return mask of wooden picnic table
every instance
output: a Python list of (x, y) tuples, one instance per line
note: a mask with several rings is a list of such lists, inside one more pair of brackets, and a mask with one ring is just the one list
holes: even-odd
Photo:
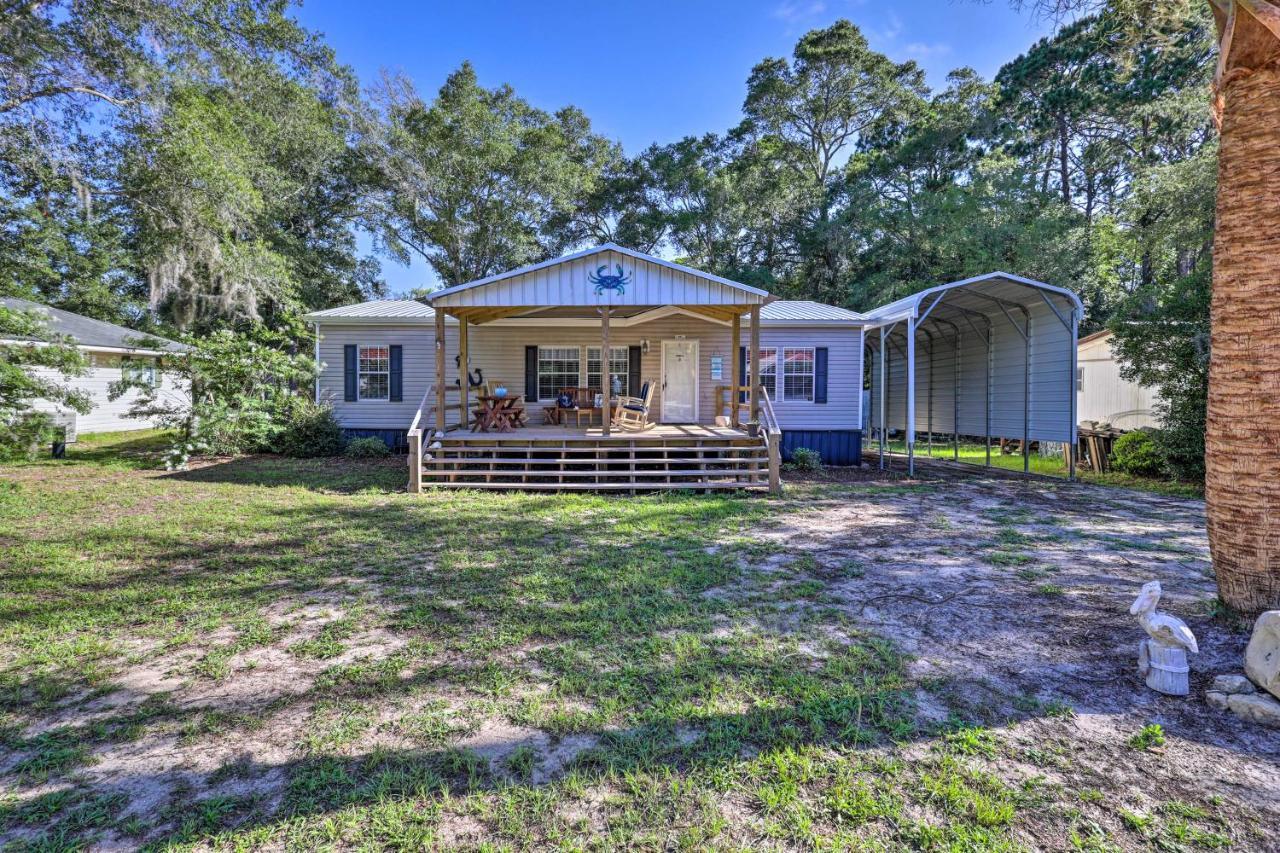
[(472, 431), (488, 432), (492, 430), (500, 432), (510, 432), (520, 425), (523, 416), (522, 395), (516, 394), (509, 394), (504, 396), (482, 395), (477, 398), (480, 405), (475, 411), (475, 421), (472, 427)]

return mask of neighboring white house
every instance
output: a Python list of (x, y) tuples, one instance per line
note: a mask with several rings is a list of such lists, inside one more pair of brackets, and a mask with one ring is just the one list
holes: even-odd
[(1080, 339), (1078, 343), (1077, 375), (1078, 419), (1084, 421), (1106, 422), (1119, 429), (1129, 430), (1160, 426), (1153, 407), (1160, 399), (1153, 389), (1122, 378), (1113, 348), (1113, 334), (1109, 331), (1101, 331)]
[[(94, 408), (87, 414), (75, 416), (75, 432), (110, 432), (148, 428), (150, 422), (127, 416), (138, 395), (134, 389), (114, 400), (109, 397), (109, 387), (129, 373), (151, 383), (160, 390), (162, 398), (186, 400), (189, 395), (176, 379), (160, 369), (162, 360), (189, 350), (185, 345), (109, 323), (22, 299), (6, 297), (0, 299), (0, 304), (12, 310), (30, 312), (42, 317), (51, 332), (71, 338), (88, 359), (89, 367), (87, 374), (69, 380), (68, 384), (88, 394)], [(67, 413), (54, 405), (46, 403), (35, 407), (42, 411)], [(56, 372), (41, 368), (50, 378), (61, 379)]]

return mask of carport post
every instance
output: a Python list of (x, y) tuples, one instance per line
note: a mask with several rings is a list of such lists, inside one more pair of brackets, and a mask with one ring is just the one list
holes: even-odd
[(928, 455), (932, 457), (932, 438), (934, 383), (934, 341), (932, 333), (925, 329), (924, 333), (928, 342), (927, 352), (929, 360), (928, 376), (929, 385), (927, 397), (927, 439)]
[(906, 445), (909, 477), (914, 474), (915, 413), (915, 342), (916, 332), (915, 319), (908, 316), (906, 330), (907, 334), (906, 367), (907, 382), (906, 387)]
[(991, 382), (993, 367), (993, 358), (992, 337), (995, 329), (988, 323), (986, 342), (986, 365), (984, 391), (985, 425), (984, 427), (985, 437), (986, 466), (991, 467)]
[(1072, 307), (1070, 328), (1071, 334), (1071, 349), (1069, 385), (1069, 401), (1070, 421), (1068, 433), (1067, 459), (1068, 465), (1068, 478), (1073, 482), (1076, 478), (1076, 457), (1078, 442), (1077, 434), (1078, 400), (1077, 382), (1078, 366), (1078, 312)]
[(961, 363), (961, 337), (958, 327), (956, 333), (954, 360), (953, 403), (953, 461), (958, 462), (959, 426), (959, 398)]
[(1029, 473), (1029, 422), (1030, 400), (1030, 377), (1031, 331), (1029, 313), (1024, 307), (1023, 311), (1025, 331), (1024, 336), (1024, 410), (1022, 443), (1024, 474)]
[(885, 326), (880, 326), (880, 378), (879, 387), (880, 391), (879, 408), (880, 421), (879, 440), (879, 469), (884, 471), (885, 465), (886, 423), (886, 403), (888, 394), (887, 384), (888, 376), (887, 365), (888, 353)]

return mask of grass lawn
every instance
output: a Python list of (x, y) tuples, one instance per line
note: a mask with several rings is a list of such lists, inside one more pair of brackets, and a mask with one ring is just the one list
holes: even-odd
[[(1077, 477), (1083, 482), (1098, 485), (1128, 488), (1181, 497), (1203, 497), (1203, 487), (1201, 483), (1184, 482), (1165, 479), (1134, 476), (1117, 471), (1097, 473), (1084, 469), (1077, 469)], [(915, 445), (918, 458), (926, 460), (930, 458), (982, 466), (987, 464), (987, 453), (985, 445), (980, 443), (961, 443), (957, 455), (951, 444), (935, 437), (935, 443), (931, 448), (922, 440)], [(1044, 456), (1034, 452), (1029, 459), (1029, 468), (1032, 473), (1065, 478), (1067, 474), (1065, 462), (1061, 457)], [(1018, 472), (1023, 471), (1023, 460), (1021, 454), (1001, 454), (998, 443), (993, 441), (990, 460), (992, 466)], [(886, 443), (886, 451), (905, 456), (905, 442), (897, 440)], [(863, 450), (874, 460), (878, 447), (874, 440), (869, 440)]]
[[(0, 466), (0, 843), (5, 849), (338, 847), (825, 848), (964, 850), (1258, 847), (1277, 817), (1247, 786), (1280, 768), (1280, 757), (1230, 719), (1214, 738), (1202, 700), (1161, 701), (1130, 685), (1135, 628), (1117, 597), (1149, 571), (1175, 572), (1202, 645), (1238, 656), (1243, 638), (1213, 621), (1198, 505), (1153, 498), (1137, 508), (1089, 486), (868, 480), (792, 482), (785, 497), (673, 494), (634, 497), (463, 492), (406, 495), (404, 461), (221, 459), (175, 475), (156, 470), (161, 435), (137, 433), (87, 438), (64, 459)], [(1141, 513), (1095, 528), (1076, 498), (1085, 506)], [(1164, 738), (1130, 746), (1133, 736), (1162, 721)], [(1246, 787), (1204, 781), (1239, 770)], [(990, 514), (978, 531), (971, 506)]]

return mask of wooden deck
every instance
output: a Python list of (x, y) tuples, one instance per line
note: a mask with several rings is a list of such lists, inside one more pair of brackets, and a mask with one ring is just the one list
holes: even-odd
[(753, 437), (743, 430), (712, 426), (663, 424), (638, 432), (614, 430), (606, 437), (599, 426), (578, 428), (539, 424), (506, 432), (475, 432), (455, 428), (435, 437), (425, 450), (421, 470), (422, 487), (501, 489), (630, 491), (662, 489), (767, 489), (770, 485), (770, 448), (765, 437)]

